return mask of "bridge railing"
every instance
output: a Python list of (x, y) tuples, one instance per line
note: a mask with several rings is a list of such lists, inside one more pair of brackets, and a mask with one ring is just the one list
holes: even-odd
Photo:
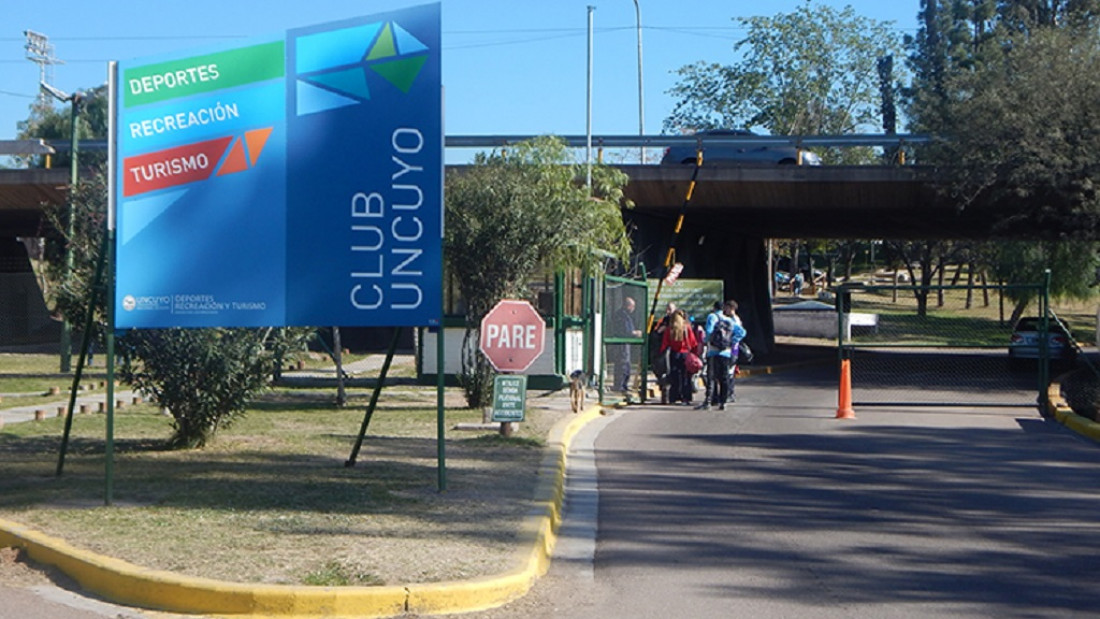
[[(819, 135), (756, 136), (709, 135), (595, 135), (591, 136), (593, 146), (602, 146), (607, 148), (656, 147), (703, 144), (763, 147), (789, 146), (802, 147), (843, 147), (866, 146), (891, 147), (929, 143), (934, 138), (927, 134), (865, 134)], [(459, 148), (502, 147), (537, 137), (537, 135), (457, 135), (445, 137), (445, 146)], [(557, 135), (570, 147), (587, 147), (588, 135)]]
[[(833, 135), (749, 136), (699, 135), (563, 135), (555, 136), (574, 148), (587, 148), (590, 138), (592, 147), (598, 149), (612, 149), (645, 148), (662, 149), (669, 146), (728, 145), (743, 147), (775, 147), (790, 146), (798, 148), (836, 148), (867, 146), (884, 148), (903, 147), (932, 142), (934, 137), (927, 134), (855, 134)], [(444, 144), (447, 149), (488, 149), (504, 148), (539, 136), (535, 134), (510, 134), (506, 135), (449, 135), (444, 137)], [(107, 140), (81, 140), (79, 149), (89, 151), (106, 151)], [(70, 147), (68, 139), (44, 142), (56, 152), (67, 152)]]

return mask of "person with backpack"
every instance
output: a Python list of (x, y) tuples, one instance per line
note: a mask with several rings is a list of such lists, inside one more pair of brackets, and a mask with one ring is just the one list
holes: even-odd
[(729, 299), (707, 317), (705, 330), (707, 341), (707, 388), (703, 403), (697, 409), (709, 410), (712, 405), (723, 411), (732, 394), (731, 368), (736, 361), (734, 354), (740, 341), (746, 334), (744, 327), (734, 318), (738, 305), (735, 300)]
[(668, 402), (673, 403), (682, 402), (689, 405), (692, 400), (691, 380), (698, 367), (689, 369), (686, 363), (688, 355), (693, 355), (697, 345), (692, 329), (682, 310), (677, 310), (673, 315), (668, 327), (664, 332), (660, 346), (661, 352), (669, 351), (669, 372), (668, 376), (669, 386)]

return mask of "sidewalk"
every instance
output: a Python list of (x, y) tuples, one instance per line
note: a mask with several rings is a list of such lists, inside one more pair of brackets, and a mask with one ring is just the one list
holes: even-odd
[[(57, 395), (58, 399), (43, 403), (21, 405), (17, 404), (26, 394), (0, 394), (0, 427), (6, 424), (25, 422), (35, 420), (37, 416), (42, 415), (46, 417), (63, 416), (67, 413), (69, 402), (68, 392), (63, 391)], [(74, 414), (101, 412), (100, 407), (105, 404), (107, 395), (107, 388), (101, 388), (94, 391), (82, 391), (82, 395), (77, 396)], [(115, 390), (114, 395), (116, 402), (131, 403), (136, 395), (132, 390)]]

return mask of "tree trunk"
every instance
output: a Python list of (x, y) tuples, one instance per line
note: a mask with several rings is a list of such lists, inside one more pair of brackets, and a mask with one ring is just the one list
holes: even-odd
[(347, 402), (344, 374), (342, 362), (342, 345), (339, 327), (333, 327), (333, 349), (337, 380), (337, 396), (336, 403), (338, 407), (344, 407)]
[(937, 278), (939, 288), (937, 291), (937, 307), (944, 307), (945, 299), (944, 288), (943, 290), (946, 267), (941, 258), (941, 262)]
[(917, 287), (914, 291), (915, 298), (917, 303), (917, 313), (919, 317), (927, 317), (928, 302), (929, 290), (923, 287)]
[(1019, 320), (1021, 318), (1029, 303), (1028, 299), (1022, 299), (1017, 301), (1013, 309), (1009, 322), (1010, 325), (1015, 325)]
[(965, 309), (971, 309), (973, 304), (974, 269), (974, 265), (973, 261), (968, 263), (967, 273), (966, 292)]
[[(462, 345), (460, 382), (463, 388), (468, 408), (478, 408), (486, 406), (491, 402), (491, 395), (492, 374), (486, 361), (478, 348), (480, 331), (467, 324)], [(438, 369), (443, 372), (443, 367)]]

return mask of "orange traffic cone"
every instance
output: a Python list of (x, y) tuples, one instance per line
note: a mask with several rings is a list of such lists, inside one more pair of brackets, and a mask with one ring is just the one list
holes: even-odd
[(841, 366), (840, 381), (838, 399), (838, 407), (836, 415), (836, 419), (855, 419), (855, 414), (852, 406), (851, 389), (851, 380), (850, 359), (842, 359)]

